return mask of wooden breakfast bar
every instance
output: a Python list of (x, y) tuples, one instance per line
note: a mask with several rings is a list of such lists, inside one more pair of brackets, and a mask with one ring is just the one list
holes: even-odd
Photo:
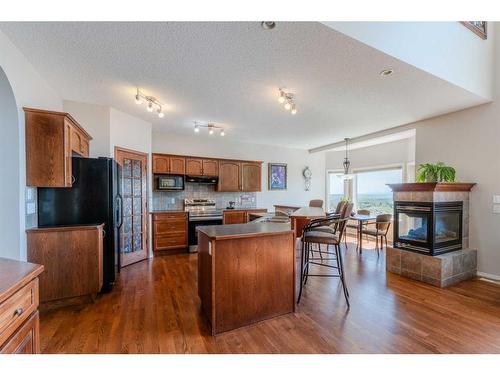
[(305, 226), (308, 225), (311, 220), (320, 218), (324, 218), (326, 214), (323, 208), (317, 207), (302, 207), (290, 214), (291, 223), (291, 227), (295, 234), (295, 238), (298, 238), (302, 236), (302, 233)]
[(202, 309), (211, 324), (212, 336), (217, 334), (295, 311), (295, 269), (294, 234), (289, 224), (267, 223), (249, 223), (244, 224), (205, 226), (198, 228), (198, 294), (201, 300)]

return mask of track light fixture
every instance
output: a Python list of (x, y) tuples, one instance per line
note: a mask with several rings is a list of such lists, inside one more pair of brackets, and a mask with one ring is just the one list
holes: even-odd
[(225, 136), (225, 130), (221, 127), (214, 124), (213, 123), (201, 124), (197, 122), (194, 122), (194, 131), (195, 133), (199, 133), (201, 128), (205, 128), (208, 129), (208, 133), (209, 135), (213, 135), (215, 131), (215, 130), (219, 130), (219, 135), (221, 136)]
[(279, 103), (284, 105), (284, 107), (288, 112), (289, 110), (292, 115), (296, 115), (297, 111), (296, 105), (294, 99), (294, 94), (289, 92), (284, 91), (282, 88), (279, 88), (279, 92), (278, 101)]
[(146, 108), (148, 112), (153, 112), (155, 108), (159, 118), (164, 118), (163, 105), (158, 99), (154, 98), (156, 97), (148, 96), (143, 93), (138, 89), (137, 88), (137, 92), (135, 96), (135, 102), (139, 105), (143, 103), (144, 100), (147, 104)]

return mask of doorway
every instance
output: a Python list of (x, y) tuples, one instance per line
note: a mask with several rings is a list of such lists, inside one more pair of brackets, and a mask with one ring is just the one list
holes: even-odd
[(115, 146), (115, 160), (121, 167), (120, 184), (123, 203), (123, 223), (120, 228), (120, 266), (124, 267), (147, 258), (149, 253), (147, 239), (148, 234), (147, 189), (148, 161), (148, 154)]

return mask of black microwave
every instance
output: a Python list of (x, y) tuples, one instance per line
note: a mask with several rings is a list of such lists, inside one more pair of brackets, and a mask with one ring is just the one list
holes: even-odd
[(158, 175), (156, 178), (156, 189), (159, 190), (184, 190), (184, 176), (180, 175)]

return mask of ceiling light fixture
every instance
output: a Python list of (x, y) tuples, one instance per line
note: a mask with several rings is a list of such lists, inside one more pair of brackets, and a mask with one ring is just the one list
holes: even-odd
[(383, 77), (389, 76), (393, 74), (394, 72), (394, 70), (392, 69), (384, 69), (386, 70), (382, 70), (379, 74)]
[(294, 94), (293, 93), (284, 91), (284, 89), (280, 88), (279, 89), (278, 103), (284, 104), (284, 108), (289, 111), (291, 111), (291, 114), (294, 115), (297, 113), (297, 110), (294, 98)]
[(201, 128), (205, 128), (208, 129), (208, 133), (209, 135), (213, 135), (215, 131), (215, 130), (219, 130), (219, 135), (221, 136), (225, 136), (226, 134), (224, 129), (220, 126), (218, 126), (212, 123), (202, 124), (199, 123), (195, 121), (194, 124), (194, 132), (199, 133)]
[(271, 30), (275, 28), (276, 24), (274, 21), (262, 21), (261, 23), (261, 27), (266, 30)]
[(137, 92), (135, 96), (135, 102), (139, 105), (143, 103), (144, 100), (148, 106), (146, 108), (148, 112), (152, 112), (156, 109), (159, 118), (163, 118), (165, 114), (163, 111), (163, 105), (159, 100), (154, 97), (145, 95), (145, 94), (138, 89), (137, 88)]
[(350, 140), (349, 138), (346, 138), (344, 139), (345, 143), (345, 157), (343, 163), (344, 174), (343, 177), (345, 179), (349, 179), (353, 178), (353, 175), (349, 173), (350, 163), (350, 161), (348, 157), (348, 144)]

